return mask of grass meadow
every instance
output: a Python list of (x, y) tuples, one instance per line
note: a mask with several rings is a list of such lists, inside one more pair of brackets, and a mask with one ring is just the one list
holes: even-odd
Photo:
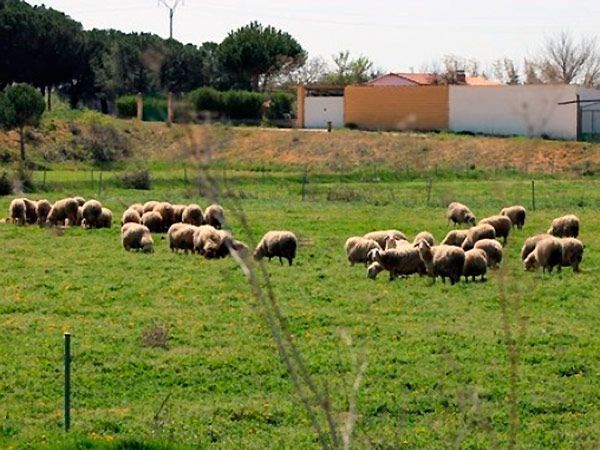
[[(357, 418), (352, 441), (354, 448), (446, 449), (451, 448), (594, 449), (600, 447), (600, 257), (600, 183), (597, 178), (577, 179), (543, 178), (536, 182), (536, 211), (532, 211), (530, 178), (484, 174), (476, 178), (434, 178), (429, 193), (427, 180), (372, 174), (350, 176), (309, 174), (303, 201), (301, 174), (218, 170), (226, 213), (232, 200), (241, 203), (256, 237), (270, 229), (292, 229), (301, 240), (297, 260), (291, 268), (273, 261), (267, 265), (277, 299), (312, 376), (327, 387), (340, 424), (350, 404), (356, 357), (368, 363), (357, 396)], [(126, 253), (120, 245), (118, 224), (107, 230), (68, 229), (64, 234), (45, 229), (0, 224), (0, 446), (4, 448), (318, 448), (318, 442), (244, 276), (232, 258), (210, 262), (193, 255), (172, 254), (157, 234), (155, 254)], [(365, 268), (347, 264), (343, 250), (344, 239), (376, 229), (398, 228), (412, 237), (420, 230), (430, 230), (439, 242), (450, 228), (445, 219), (445, 203), (456, 199), (471, 206), (478, 218), (496, 213), (502, 206), (521, 203), (530, 211), (525, 228), (510, 235), (502, 268), (490, 274), (486, 283), (435, 284), (417, 276), (389, 283), (385, 272), (375, 281), (367, 279)], [(54, 199), (76, 194), (99, 199), (119, 217), (127, 204), (153, 199), (207, 205), (191, 171), (155, 171), (152, 191), (122, 190), (106, 172), (100, 189), (97, 171), (48, 171), (44, 191), (30, 197)], [(573, 212), (582, 219), (581, 238), (586, 246), (581, 274), (567, 270), (549, 275), (523, 272), (518, 254), (525, 237), (545, 231), (553, 217)], [(67, 436), (62, 429), (63, 331), (72, 332), (72, 430)], [(165, 347), (148, 345), (149, 335), (162, 330), (170, 336)], [(230, 227), (243, 241), (239, 219), (230, 215)], [(2, 197), (0, 211), (6, 211), (11, 198)], [(44, 177), (38, 172), (34, 176), (39, 185)]]

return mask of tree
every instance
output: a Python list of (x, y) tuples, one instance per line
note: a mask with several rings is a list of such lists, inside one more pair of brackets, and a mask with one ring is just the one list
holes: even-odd
[(493, 70), (495, 78), (505, 84), (512, 85), (517, 85), (521, 83), (518, 66), (517, 67), (512, 59), (506, 57), (498, 60), (493, 64)]
[(249, 88), (256, 91), (263, 89), (268, 85), (270, 79), (283, 71), (298, 67), (303, 64), (307, 55), (298, 42), (289, 34), (269, 26), (265, 27), (257, 22), (253, 22), (248, 25), (231, 32), (219, 46), (218, 55), (225, 69), (231, 73), (240, 88)]
[(0, 96), (0, 123), (6, 130), (18, 129), (20, 137), (20, 151), (21, 161), (25, 162), (25, 152), (24, 129), (27, 126), (37, 126), (45, 109), (45, 104), (44, 99), (40, 92), (33, 87), (27, 84), (17, 84), (6, 87)]
[(203, 72), (204, 68), (203, 53), (195, 46), (190, 44), (184, 45), (174, 40), (169, 40), (167, 43), (167, 50), (162, 63), (160, 71), (161, 84), (164, 89), (171, 92), (188, 92), (199, 87), (204, 85)]
[(278, 76), (272, 80), (272, 86), (268, 87), (284, 88), (297, 85), (307, 85), (322, 82), (331, 70), (326, 60), (320, 56), (308, 59), (303, 65), (291, 71), (283, 72)]
[(377, 74), (373, 69), (373, 62), (366, 57), (361, 55), (358, 58), (352, 59), (349, 51), (342, 51), (332, 57), (333, 59), (334, 67), (332, 71), (325, 75), (324, 80), (329, 83), (337, 85), (343, 85), (363, 83), (375, 78)]

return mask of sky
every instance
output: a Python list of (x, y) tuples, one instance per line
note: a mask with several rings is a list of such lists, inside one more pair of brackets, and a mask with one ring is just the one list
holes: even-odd
[[(230, 31), (255, 20), (265, 25), (271, 25), (288, 32), (297, 39), (310, 56), (321, 56), (327, 59), (341, 50), (349, 50), (353, 56), (365, 55), (373, 61), (376, 67), (385, 71), (416, 71), (448, 54), (477, 59), (482, 62), (483, 68), (489, 68), (494, 60), (507, 56), (519, 61), (534, 54), (546, 37), (567, 29), (575, 35), (598, 36), (600, 13), (600, 2), (596, 0), (497, 0), (493, 1), (441, 0), (408, 1), (404, 0), (347, 0), (343, 1), (303, 0), (294, 2), (283, 0), (255, 0), (251, 2), (230, 0), (183, 0), (174, 15), (174, 38), (186, 43), (200, 44), (206, 41), (220, 42)], [(115, 28), (123, 31), (151, 32), (168, 38), (168, 10), (156, 0), (47, 0), (27, 2), (31, 4), (42, 4), (62, 11), (83, 24), (84, 28)], [(175, 0), (164, 0), (170, 4)]]

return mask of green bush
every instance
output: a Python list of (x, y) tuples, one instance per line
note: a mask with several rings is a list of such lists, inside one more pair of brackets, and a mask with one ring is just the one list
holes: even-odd
[(225, 114), (230, 118), (235, 119), (260, 119), (262, 115), (262, 106), (265, 100), (265, 95), (260, 93), (236, 90), (231, 90), (223, 93), (224, 105)]
[(124, 172), (117, 177), (120, 186), (126, 189), (151, 190), (151, 181), (150, 174), (148, 169), (136, 169)]
[(117, 116), (123, 118), (131, 118), (136, 117), (137, 113), (137, 101), (135, 95), (128, 95), (120, 97), (116, 100)]
[(224, 108), (223, 101), (223, 93), (211, 87), (202, 87), (188, 93), (190, 102), (198, 112), (204, 111), (219, 112), (223, 112)]
[(293, 116), (293, 111), (295, 99), (295, 95), (290, 93), (282, 92), (275, 92), (270, 95), (270, 106), (267, 115), (268, 119), (274, 120), (279, 119), (285, 119), (287, 115)]
[[(167, 104), (166, 99), (155, 97), (144, 97), (143, 114), (143, 121), (165, 121), (167, 116)], [(137, 116), (137, 95), (127, 95), (118, 98), (116, 101), (117, 115), (122, 118), (133, 118)]]
[(12, 195), (12, 184), (8, 174), (5, 170), (0, 176), (0, 196)]

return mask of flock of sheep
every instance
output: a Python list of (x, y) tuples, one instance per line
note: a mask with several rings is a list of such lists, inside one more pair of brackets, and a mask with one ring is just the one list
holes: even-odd
[[(435, 245), (435, 240), (432, 234), (426, 231), (420, 232), (411, 243), (405, 234), (397, 230), (373, 231), (361, 237), (357, 236), (348, 238), (345, 244), (346, 256), (351, 265), (361, 263), (367, 266), (367, 277), (374, 279), (383, 271), (389, 271), (390, 281), (400, 276), (405, 277), (413, 274), (428, 275), (435, 280), (439, 275), (444, 283), (448, 277), (452, 284), (458, 282), (463, 275), (467, 281), (471, 278), (474, 282), (478, 276), (484, 281), (488, 268), (496, 268), (503, 259), (503, 246), (496, 240), (501, 238), (505, 246), (511, 230), (515, 227), (522, 229), (525, 223), (526, 209), (522, 206), (513, 206), (502, 209), (499, 214), (482, 219), (476, 226), (475, 216), (466, 205), (456, 202), (448, 204), (447, 219), (455, 225), (468, 224), (471, 228), (450, 230), (440, 245)], [(571, 267), (577, 272), (583, 256), (584, 245), (577, 239), (581, 222), (575, 215), (567, 215), (553, 220), (547, 233), (535, 235), (526, 240), (521, 250), (521, 259), (526, 270), (539, 267), (550, 272), (556, 267)]]
[[(154, 252), (154, 242), (151, 233), (166, 233), (169, 247), (173, 252), (198, 253), (208, 259), (222, 258), (234, 253), (242, 259), (249, 257), (250, 253), (247, 245), (233, 237), (229, 231), (221, 229), (225, 221), (223, 208), (215, 203), (204, 210), (197, 204), (181, 205), (155, 201), (149, 201), (144, 204), (138, 203), (129, 206), (122, 215), (121, 224), (121, 240), (124, 250), (139, 250), (146, 252)], [(9, 221), (18, 225), (35, 224), (42, 226), (81, 226), (85, 228), (111, 228), (113, 220), (113, 213), (96, 200), (86, 200), (81, 197), (69, 197), (57, 201), (52, 205), (46, 199), (36, 201), (25, 198), (14, 199), (9, 206)], [(297, 237), (290, 231), (270, 231), (263, 236), (252, 255), (257, 259), (278, 257), (281, 263), (285, 258), (291, 266), (296, 255)]]
[[(488, 268), (495, 268), (502, 262), (503, 246), (497, 239), (505, 245), (513, 227), (523, 229), (527, 212), (523, 206), (512, 206), (501, 210), (500, 214), (485, 218), (476, 223), (475, 216), (466, 205), (454, 202), (447, 207), (447, 220), (455, 225), (468, 224), (470, 229), (452, 229), (437, 246), (433, 235), (426, 231), (419, 233), (411, 243), (405, 234), (397, 230), (373, 231), (361, 237), (350, 237), (345, 244), (346, 257), (351, 264), (361, 263), (367, 265), (367, 277), (374, 279), (383, 271), (388, 271), (391, 280), (413, 274), (428, 275), (435, 280), (439, 275), (444, 283), (448, 277), (453, 285), (463, 276), (474, 281), (479, 277), (484, 281)], [(229, 231), (222, 229), (225, 219), (224, 210), (220, 205), (212, 204), (204, 210), (197, 204), (182, 205), (155, 201), (130, 205), (124, 212), (121, 221), (121, 242), (125, 250), (155, 251), (152, 233), (165, 233), (169, 247), (174, 252), (197, 253), (208, 259), (217, 259), (232, 255), (245, 259), (251, 255), (248, 246), (235, 238)], [(114, 214), (95, 199), (86, 201), (82, 196), (60, 199), (51, 205), (47, 200), (34, 201), (26, 198), (13, 199), (9, 208), (9, 221), (20, 225), (35, 224), (50, 226), (73, 225), (89, 228), (111, 228)], [(575, 215), (567, 215), (553, 220), (548, 232), (530, 237), (525, 242), (520, 253), (525, 270), (539, 267), (550, 272), (556, 267), (570, 266), (577, 272), (583, 256), (584, 245), (577, 239), (581, 222)], [(291, 266), (296, 255), (297, 237), (290, 231), (269, 231), (262, 238), (252, 255), (257, 259), (278, 257), (281, 264), (285, 258)]]

